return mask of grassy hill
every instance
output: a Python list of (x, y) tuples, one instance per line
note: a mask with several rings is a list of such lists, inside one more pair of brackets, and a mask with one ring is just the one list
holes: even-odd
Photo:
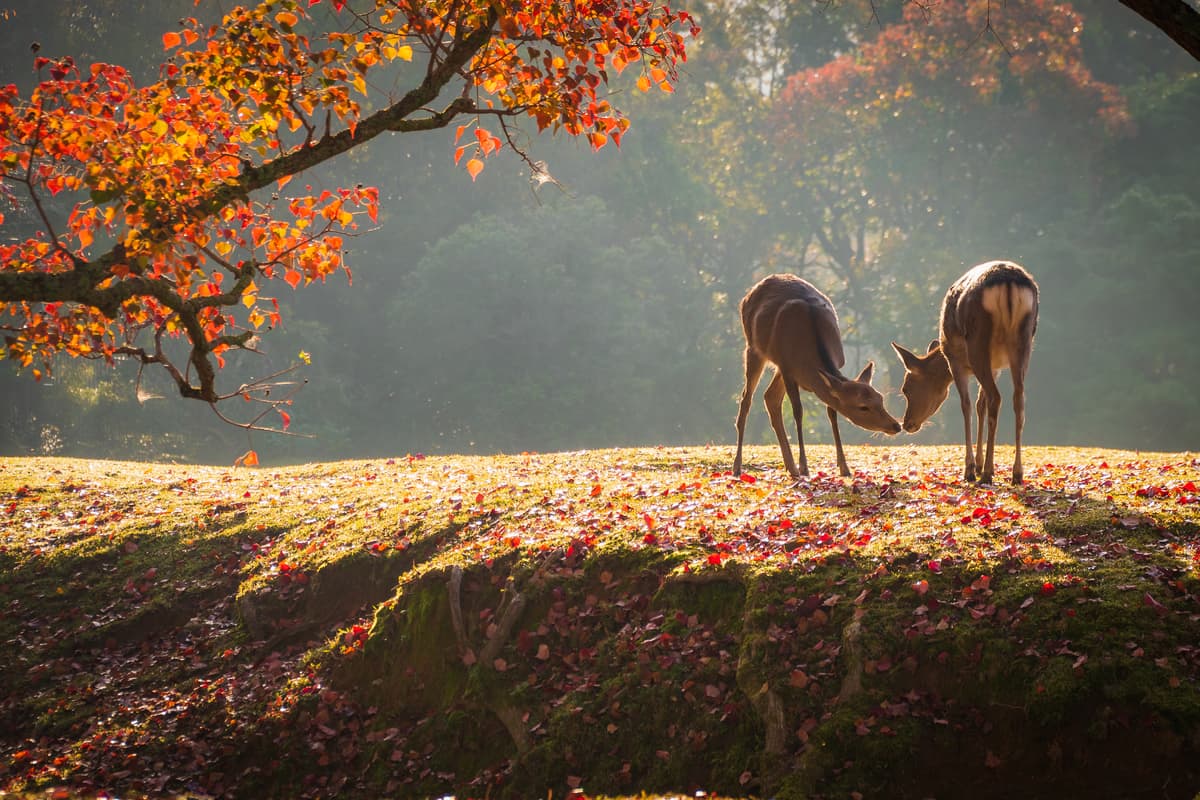
[[(637, 449), (487, 457), (417, 457), (252, 469), (48, 459), (0, 459), (0, 795), (64, 787), (63, 796), (115, 791), (123, 796), (340, 797), (532, 797), (677, 791), (785, 797), (1192, 797), (1200, 786), (1200, 464), (1195, 455), (1028, 447), (1024, 487), (962, 484), (959, 447), (849, 447), (853, 478), (836, 477), (831, 448), (809, 447), (814, 476), (794, 484), (781, 473), (775, 448), (751, 448), (747, 475), (730, 476), (731, 447)], [(999, 449), (997, 472), (1011, 464), (1011, 450)]]

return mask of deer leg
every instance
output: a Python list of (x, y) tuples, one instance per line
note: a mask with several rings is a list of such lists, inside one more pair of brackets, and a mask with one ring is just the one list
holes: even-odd
[(1013, 385), (1013, 401), (1015, 424), (1015, 450), (1012, 475), (1012, 483), (1019, 486), (1023, 481), (1023, 470), (1021, 456), (1021, 443), (1025, 414), (1025, 403), (1024, 380), (1032, 348), (1026, 343), (1018, 346), (1018, 351), (1010, 359), (1010, 368)]
[(984, 439), (984, 427), (986, 415), (986, 395), (980, 383), (977, 399), (975, 406), (976, 424), (976, 443), (974, 460), (977, 472), (982, 471), (984, 463), (984, 453), (983, 449)]
[(955, 386), (960, 399), (960, 405), (964, 423), (965, 455), (964, 480), (970, 482), (975, 480), (976, 470), (971, 438), (972, 431), (971, 424), (971, 406), (969, 380), (970, 374), (968, 369), (955, 361), (950, 361), (951, 372)]
[(797, 477), (801, 474), (807, 474), (807, 469), (802, 440), (800, 442), (800, 453), (801, 467), (798, 471), (794, 462), (783, 419), (782, 410), (782, 404), (785, 393), (785, 385), (781, 374), (777, 371), (764, 393), (764, 401), (771, 424), (778, 440), (785, 467), (791, 476)]
[(833, 407), (827, 407), (829, 417), (833, 433), (838, 467), (841, 475), (848, 478), (851, 474), (844, 455), (837, 419), (837, 413)]
[(1021, 440), (1025, 415), (1024, 410), (1025, 402), (1023, 382), (1023, 376), (1019, 378), (1014, 370), (1013, 377), (1013, 401), (1015, 424), (1015, 434), (1014, 443), (1015, 449), (1012, 474), (1012, 483), (1017, 486), (1023, 483), (1023, 470), (1021, 458)]
[(738, 414), (735, 425), (737, 432), (737, 447), (733, 470), (734, 476), (741, 475), (742, 456), (744, 431), (754, 391), (761, 377), (765, 364), (764, 358), (747, 346), (744, 355), (745, 385), (741, 396)]
[(982, 363), (979, 369), (974, 370), (980, 386), (980, 394), (984, 396), (987, 413), (987, 444), (985, 457), (979, 479), (981, 483), (992, 484), (994, 474), (994, 446), (1001, 400), (1001, 396), (993, 377), (994, 373), (990, 368), (983, 368)]
[[(800, 399), (798, 385), (793, 381), (782, 379), (791, 406), (796, 427), (798, 443), (799, 475), (807, 476), (809, 474), (803, 438), (802, 420), (803, 416), (803, 411)], [(780, 431), (784, 430), (781, 424)]]

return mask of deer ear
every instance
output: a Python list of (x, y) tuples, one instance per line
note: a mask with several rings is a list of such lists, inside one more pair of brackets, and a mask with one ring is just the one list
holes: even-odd
[(837, 395), (837, 387), (831, 379), (831, 377), (824, 369), (818, 369), (817, 372), (818, 377), (826, 390), (833, 394)]
[(856, 379), (857, 382), (864, 383), (870, 385), (873, 377), (874, 367), (874, 362), (870, 360)]
[(930, 343), (927, 353), (931, 353), (941, 345), (939, 339), (933, 339)]
[(900, 358), (906, 369), (906, 370), (913, 371), (918, 368), (920, 361), (919, 357), (910, 351), (899, 345), (895, 342), (892, 342), (892, 346)]

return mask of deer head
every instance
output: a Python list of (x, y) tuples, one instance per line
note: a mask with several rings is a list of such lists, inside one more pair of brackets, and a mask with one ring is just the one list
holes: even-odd
[(943, 354), (938, 340), (932, 340), (926, 355), (918, 355), (893, 342), (892, 345), (903, 363), (905, 370), (901, 391), (906, 400), (906, 408), (903, 423), (903, 430), (915, 434), (940, 407), (947, 398), (952, 380), (949, 364)]
[(827, 401), (829, 406), (839, 412), (857, 426), (866, 430), (895, 434), (900, 433), (901, 425), (888, 412), (884, 406), (884, 398), (871, 384), (875, 363), (869, 362), (856, 378), (849, 379), (821, 370), (818, 375), (828, 396)]

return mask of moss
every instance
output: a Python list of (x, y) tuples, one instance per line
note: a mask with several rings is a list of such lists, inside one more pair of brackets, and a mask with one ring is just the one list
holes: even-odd
[[(317, 465), (265, 471), (0, 461), (0, 524), (9, 547), (0, 553), (1, 635), (23, 644), (3, 657), (9, 751), (21, 741), (51, 741), (39, 764), (59, 757), (86, 771), (79, 744), (73, 726), (89, 718), (109, 742), (122, 741), (122, 710), (97, 715), (91, 696), (60, 692), (76, 662), (81, 675), (110, 668), (99, 642), (148, 635), (146, 649), (174, 640), (203, 647), (204, 681), (220, 686), (228, 673), (240, 692), (235, 707), (202, 690), (186, 660), (142, 667), (122, 685), (122, 708), (150, 708), (165, 695), (196, 722), (180, 734), (207, 743), (215, 768), (239, 777), (241, 794), (297, 795), (346, 773), (345, 797), (394, 794), (520, 796), (566, 793), (574, 775), (593, 793), (691, 790), (796, 797), (989, 795), (995, 785), (1037, 793), (1026, 777), (1046, 775), (1047, 785), (1101, 792), (1172, 778), (1172, 786), (1199, 785), (1193, 764), (1200, 751), (1198, 508), (1184, 502), (1182, 457), (1030, 448), (1026, 488), (963, 486), (956, 448), (863, 448), (852, 480), (819, 476), (793, 485), (772, 468), (752, 483), (728, 477), (724, 450), (679, 448)], [(268, 621), (256, 630), (228, 625), (234, 592)], [(449, 583), (461, 570), (462, 639), (454, 627)], [(286, 785), (253, 771), (285, 751)], [(153, 568), (158, 582), (139, 598), (124, 587)], [(518, 592), (524, 601), (510, 631), (495, 633)], [(339, 757), (319, 769), (311, 756), (314, 744)], [(308, 577), (307, 583), (280, 579), (280, 562)], [(227, 725), (226, 714), (248, 714), (253, 725)], [(112, 659), (148, 656), (132, 648), (115, 651)], [(774, 465), (772, 446), (753, 456)]]

